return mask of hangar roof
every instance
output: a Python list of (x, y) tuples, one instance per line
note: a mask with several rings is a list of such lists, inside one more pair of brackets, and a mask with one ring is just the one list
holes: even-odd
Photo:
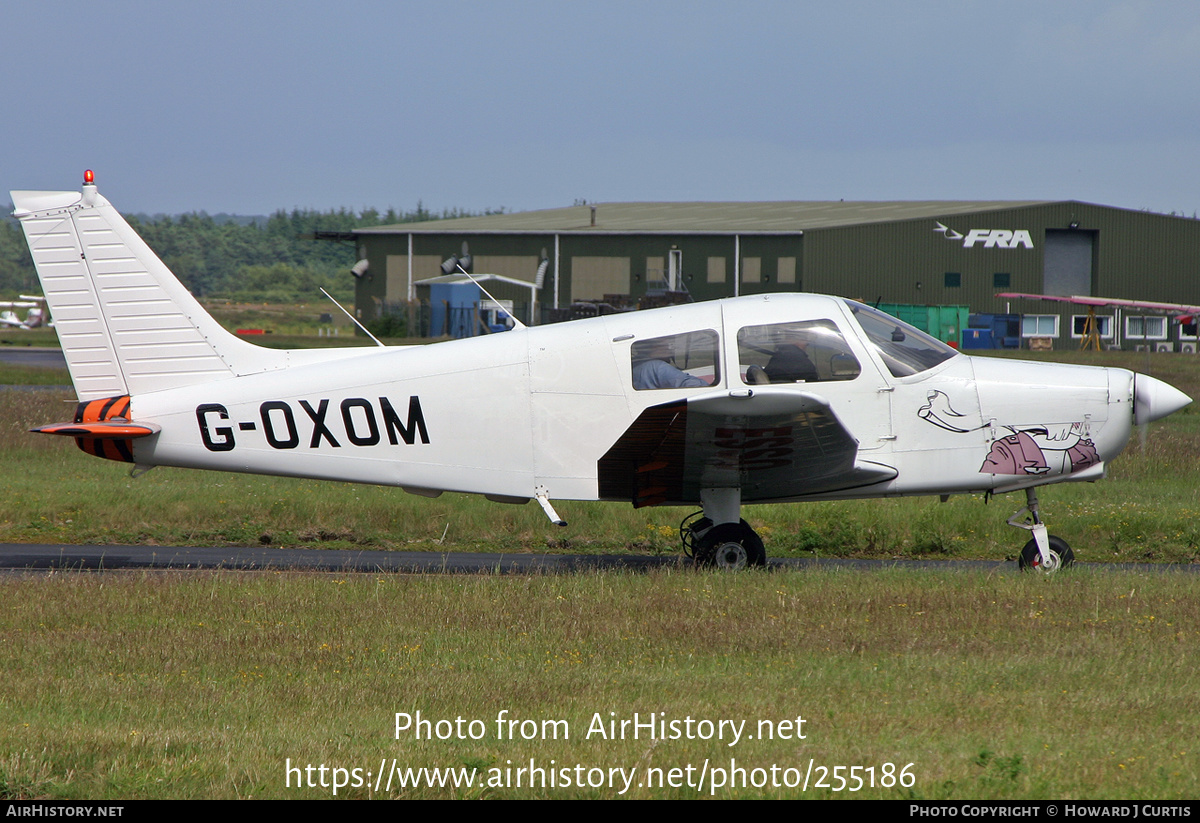
[[(560, 208), (356, 229), (355, 234), (457, 233), (638, 233), (794, 233), (816, 229), (976, 213), (1043, 205), (1062, 201), (1031, 200), (1027, 201), (790, 201), (768, 202), (655, 202), (601, 203)], [(596, 209), (595, 226), (592, 222), (591, 209)]]

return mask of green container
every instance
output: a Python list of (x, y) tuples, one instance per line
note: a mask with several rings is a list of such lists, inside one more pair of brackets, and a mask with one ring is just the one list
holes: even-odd
[(956, 348), (960, 347), (962, 331), (968, 326), (969, 306), (935, 306), (889, 303), (879, 303), (879, 309), (919, 329)]

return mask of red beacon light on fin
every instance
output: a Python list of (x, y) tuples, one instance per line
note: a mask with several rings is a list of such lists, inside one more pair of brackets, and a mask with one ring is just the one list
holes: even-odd
[(82, 203), (86, 206), (90, 207), (96, 205), (98, 195), (94, 180), (94, 173), (90, 168), (84, 172), (84, 181), (82, 189)]

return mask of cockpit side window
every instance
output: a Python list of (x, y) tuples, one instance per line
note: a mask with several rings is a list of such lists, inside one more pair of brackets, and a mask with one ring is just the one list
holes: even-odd
[(718, 354), (719, 350), (719, 337), (716, 331), (712, 329), (635, 341), (631, 348), (632, 383), (635, 391), (676, 388), (707, 388), (720, 382)]
[(904, 377), (925, 371), (957, 355), (957, 351), (944, 343), (890, 315), (862, 304), (846, 301), (849, 307), (868, 338), (893, 376)]
[(860, 375), (862, 367), (832, 320), (813, 320), (744, 327), (738, 331), (738, 344), (741, 378), (747, 385), (852, 380)]

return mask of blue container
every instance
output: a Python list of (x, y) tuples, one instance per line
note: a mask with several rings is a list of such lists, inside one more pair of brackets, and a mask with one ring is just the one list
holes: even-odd
[(463, 283), (435, 284), (430, 286), (430, 302), (431, 306), (430, 329), (431, 336), (436, 337), (446, 335), (458, 338), (476, 336), (477, 312), (481, 294), (479, 286), (471, 282)]
[(965, 350), (978, 349), (990, 349), (994, 347), (993, 329), (989, 328), (969, 328), (962, 331), (962, 347)]

